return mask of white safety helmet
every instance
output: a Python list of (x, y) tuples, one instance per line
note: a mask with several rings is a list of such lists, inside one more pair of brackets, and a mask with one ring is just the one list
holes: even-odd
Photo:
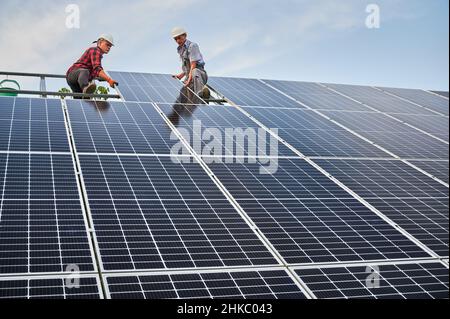
[(184, 28), (180, 27), (175, 27), (172, 31), (172, 37), (175, 38), (181, 35), (186, 34), (187, 34), (186, 30)]
[(97, 41), (92, 42), (95, 43), (96, 43), (101, 39), (106, 40), (108, 42), (113, 46), (114, 46), (114, 40), (112, 35), (108, 34), (103, 34), (99, 36)]

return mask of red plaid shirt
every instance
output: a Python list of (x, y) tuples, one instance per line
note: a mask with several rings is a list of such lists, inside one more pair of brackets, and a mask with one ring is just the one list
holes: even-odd
[(66, 75), (78, 69), (88, 69), (90, 72), (90, 81), (98, 77), (99, 72), (103, 70), (102, 66), (101, 61), (103, 57), (103, 53), (100, 48), (96, 47), (91, 47), (85, 51), (81, 58), (69, 68)]

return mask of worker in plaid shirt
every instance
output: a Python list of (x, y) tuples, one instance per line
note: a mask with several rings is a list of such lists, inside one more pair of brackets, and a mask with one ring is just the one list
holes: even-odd
[(66, 76), (67, 82), (74, 93), (93, 94), (96, 90), (96, 85), (93, 81), (97, 78), (100, 78), (108, 82), (113, 89), (118, 83), (107, 75), (103, 69), (101, 62), (104, 54), (108, 54), (111, 48), (114, 44), (112, 36), (108, 35), (102, 35), (94, 43), (98, 44), (94, 47), (87, 49), (79, 60), (68, 69)]

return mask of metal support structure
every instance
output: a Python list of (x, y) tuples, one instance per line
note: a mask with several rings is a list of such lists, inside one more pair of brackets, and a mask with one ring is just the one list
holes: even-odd
[(93, 98), (106, 99), (121, 99), (121, 96), (118, 94), (113, 95), (95, 94), (71, 93), (54, 92), (46, 90), (46, 78), (52, 78), (65, 79), (66, 77), (65, 75), (34, 73), (12, 72), (8, 72), (0, 71), (0, 76), (12, 76), (29, 77), (40, 78), (40, 90), (25, 90), (3, 89), (0, 91), (3, 93), (11, 93), (31, 95), (36, 95), (45, 98), (49, 96), (70, 97), (76, 97), (89, 99)]
[(120, 95), (110, 95), (94, 94), (72, 93), (50, 92), (52, 91), (42, 91), (22, 90), (1, 90), (1, 92), (6, 93), (14, 93), (21, 94), (34, 95), (38, 95), (44, 97), (51, 96), (70, 97), (91, 98), (108, 98), (121, 99)]

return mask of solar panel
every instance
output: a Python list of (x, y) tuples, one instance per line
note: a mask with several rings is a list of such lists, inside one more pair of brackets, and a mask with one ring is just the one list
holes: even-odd
[(316, 160), (319, 165), (359, 195), (364, 198), (381, 212), (418, 239), (425, 243), (429, 248), (444, 256), (448, 256), (448, 225), (449, 221), (448, 210), (448, 188), (426, 176), (400, 161), (347, 160)]
[(448, 117), (438, 116), (423, 116), (404, 114), (396, 114), (395, 117), (409, 124), (426, 132), (434, 135), (438, 137), (443, 137), (448, 143), (449, 139), (449, 121)]
[(424, 115), (431, 115), (436, 114), (424, 107), (419, 106), (412, 103), (389, 95), (381, 91), (371, 87), (365, 86), (335, 84), (334, 84), (324, 84), (328, 87), (336, 91), (365, 104), (379, 111), (389, 113), (409, 114)]
[(413, 102), (442, 114), (449, 115), (449, 100), (444, 97), (441, 97), (425, 91), (419, 90), (408, 89), (396, 88), (386, 88), (382, 87), (381, 89), (385, 91), (395, 95)]
[(264, 80), (264, 82), (289, 95), (290, 96), (314, 109), (342, 110), (355, 111), (367, 111), (368, 108), (356, 102), (332, 92), (316, 83), (287, 81)]
[(440, 95), (444, 97), (449, 98), (449, 92), (441, 91), (431, 91), (434, 93)]
[(119, 89), (121, 94), (125, 101), (146, 102), (177, 103), (191, 103), (196, 104), (200, 102), (199, 98), (189, 90), (185, 88), (183, 84), (168, 74), (154, 74), (144, 73), (122, 72), (109, 72), (114, 79), (120, 83)]
[(449, 284), (448, 269), (440, 263), (415, 263), (411, 264), (377, 265), (324, 268), (299, 269), (295, 271), (319, 299), (346, 299), (350, 298), (379, 299), (448, 299)]
[(81, 167), (102, 260), (104, 270), (132, 270), (199, 267), (214, 267), (277, 264), (271, 254), (198, 164), (182, 164), (173, 163), (170, 157), (106, 156), (80, 156)]
[(364, 206), (306, 162), (301, 160), (279, 159), (278, 170), (274, 175), (260, 175), (257, 167), (245, 164), (209, 164), (214, 173), (236, 199), (266, 237), (289, 264), (304, 263), (387, 259), (419, 257), (426, 257), (427, 254)]
[(297, 108), (302, 108), (302, 106), (294, 101), (267, 86), (263, 83), (256, 79), (227, 78), (223, 77), (209, 77), (208, 84), (221, 94), (225, 96), (235, 104), (245, 106), (267, 106), (274, 107)]
[(109, 295), (112, 299), (126, 299), (130, 298), (135, 299), (306, 299), (301, 290), (284, 270), (272, 270), (270, 271), (218, 272), (183, 274), (147, 275), (131, 276), (107, 276), (106, 278)]
[(170, 154), (172, 147), (179, 142), (178, 139), (171, 140), (171, 130), (164, 120), (150, 103), (108, 102), (97, 102), (69, 100), (67, 104), (72, 129), (77, 150), (80, 153), (117, 153), (128, 154), (132, 153), (141, 154)]
[(345, 112), (321, 111), (326, 115), (343, 125), (393, 153), (404, 158), (431, 159), (448, 159), (449, 145), (424, 134), (383, 115), (384, 114), (363, 112)]
[(33, 154), (0, 154), (0, 189), (2, 196), (0, 211), (0, 274), (18, 273), (23, 274), (50, 272), (64, 272), (68, 265), (75, 264), (83, 271), (90, 271), (94, 270), (93, 262), (76, 179), (71, 155)]
[[(448, 118), (435, 113), (448, 114), (448, 99), (420, 90), (386, 89), (386, 93), (371, 87), (330, 85), (316, 83), (213, 77), (209, 83), (215, 90), (242, 107), (207, 105), (170, 75), (121, 72), (112, 72), (125, 101), (98, 101), (0, 97), (0, 298), (226, 298), (296, 298), (313, 297), (307, 287), (319, 297), (448, 298), (448, 268), (440, 259), (448, 257), (448, 162)], [(264, 132), (258, 121), (266, 127), (276, 129), (280, 138), (314, 161), (301, 158), (287, 146), (266, 134), (264, 154), (258, 153), (261, 160), (268, 160), (278, 168), (269, 175), (259, 162), (210, 161), (209, 128), (224, 138), (229, 130)], [(242, 145), (222, 145), (222, 153), (228, 159), (237, 155), (256, 157), (250, 151), (254, 143), (249, 137)], [(367, 263), (381, 263), (381, 289), (374, 291), (366, 286)], [(174, 133), (184, 135), (197, 154), (173, 156), (173, 147), (183, 145)], [(70, 289), (65, 281), (70, 265), (80, 267), (80, 289)], [(332, 88), (370, 106), (369, 107), (336, 93)], [(407, 160), (419, 169), (410, 166), (394, 155)], [(427, 172), (444, 182), (429, 177), (419, 170)], [(357, 137), (350, 129), (364, 137)]]
[(267, 127), (278, 128), (278, 135), (288, 143), (307, 156), (337, 156), (360, 157), (385, 157), (389, 155), (364, 140), (356, 138), (354, 135), (344, 130), (337, 125), (327, 120), (311, 111), (294, 109), (290, 110), (284, 109), (264, 108), (248, 107), (244, 110)]
[(78, 282), (75, 286), (75, 283), (67, 285), (67, 278), (55, 277), (43, 277), (41, 278), (31, 278), (27, 279), (21, 278), (16, 279), (8, 278), (0, 278), (0, 299), (101, 299), (101, 294), (97, 278), (93, 277), (80, 277)]
[(70, 152), (64, 119), (64, 116), (60, 101), (47, 99), (40, 99), (0, 97), (0, 151), (27, 151), (40, 152)]
[(411, 163), (427, 172), (445, 182), (448, 184), (449, 182), (449, 162), (447, 161), (411, 161)]

